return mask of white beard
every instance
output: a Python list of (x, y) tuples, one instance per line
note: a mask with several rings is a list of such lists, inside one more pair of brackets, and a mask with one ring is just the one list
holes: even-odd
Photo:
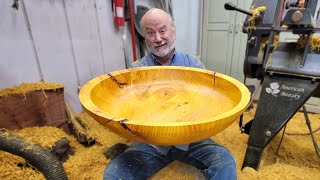
[(164, 57), (170, 53), (172, 49), (174, 49), (176, 42), (175, 44), (175, 40), (171, 45), (172, 46), (168, 46), (164, 49), (161, 49), (161, 48), (158, 50), (157, 51), (154, 47), (150, 47), (147, 43), (146, 45), (148, 50), (155, 55), (159, 57)]

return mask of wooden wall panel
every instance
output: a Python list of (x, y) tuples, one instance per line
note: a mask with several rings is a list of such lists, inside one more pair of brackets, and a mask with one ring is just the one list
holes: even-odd
[(32, 0), (24, 1), (26, 8), (26, 12), (28, 16), (35, 45), (39, 60), (40, 65), (43, 75), (44, 81), (51, 82), (58, 82), (64, 84), (65, 88), (65, 95), (66, 99), (70, 104), (71, 106), (79, 111), (81, 108), (77, 93), (77, 88), (79, 84), (79, 80), (72, 44), (67, 22), (66, 11), (63, 0), (46, 1)]
[[(184, 4), (183, 2), (182, 4), (180, 0), (172, 0), (173, 16), (176, 26), (176, 46), (177, 50), (182, 51), (200, 60), (200, 49), (199, 47), (200, 37), (201, 21), (202, 23), (201, 16), (201, 5), (202, 1), (186, 0), (184, 0)], [(185, 20), (187, 16), (188, 20), (187, 24)]]
[(35, 82), (41, 80), (41, 75), (37, 63), (37, 61), (32, 43), (28, 32), (26, 19), (24, 15), (23, 7), (21, 5), (18, 11), (11, 9), (12, 1), (2, 1), (0, 7), (0, 18), (1, 16), (0, 25), (0, 89), (4, 88), (18, 85), (23, 82), (28, 81)]
[(108, 72), (121, 69), (125, 69), (126, 68), (125, 63), (123, 43), (122, 36), (124, 28), (115, 27), (113, 21), (113, 16), (111, 2), (108, 0), (96, 0), (96, 4), (98, 20), (98, 25), (99, 25), (102, 48), (103, 57), (104, 57), (105, 72)]
[(66, 11), (72, 42), (76, 63), (77, 69), (78, 69), (80, 85), (82, 86), (91, 79), (104, 73), (104, 65), (101, 48), (99, 32), (97, 21), (97, 14), (95, 6), (95, 1), (81, 0), (65, 0)]
[(96, 76), (108, 72), (125, 68), (125, 62), (123, 42), (123, 28), (118, 28), (113, 25), (113, 15), (111, 1), (103, 0), (50, 0), (46, 1), (38, 0), (19, 0), (19, 9), (14, 11), (11, 7), (13, 1), (9, 0), (1, 2), (0, 9), (0, 89), (7, 88), (21, 84), (23, 82), (36, 82), (41, 80), (60, 83), (65, 86), (65, 99), (77, 113), (82, 111), (77, 92), (77, 88)]

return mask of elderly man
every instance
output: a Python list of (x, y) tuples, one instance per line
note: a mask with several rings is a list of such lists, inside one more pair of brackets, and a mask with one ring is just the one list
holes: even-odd
[[(104, 179), (108, 180), (129, 179), (146, 179), (151, 176), (170, 163), (176, 160), (189, 164), (201, 170), (206, 179), (221, 179), (230, 180), (237, 179), (236, 172), (236, 165), (235, 160), (231, 153), (224, 147), (217, 144), (210, 139), (200, 141), (189, 144), (170, 146), (159, 146), (140, 143), (135, 143), (122, 154), (115, 158), (106, 168), (104, 174)], [(174, 22), (169, 14), (159, 9), (154, 8), (147, 11), (141, 20), (141, 26), (147, 47), (151, 52), (141, 59), (133, 63), (131, 67), (154, 66), (183, 66), (201, 68), (205, 68), (201, 62), (185, 54), (175, 50), (175, 42), (176, 34)]]

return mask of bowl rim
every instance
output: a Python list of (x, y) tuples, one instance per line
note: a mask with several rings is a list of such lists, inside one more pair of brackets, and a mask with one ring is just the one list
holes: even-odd
[(116, 76), (123, 73), (135, 71), (146, 70), (158, 69), (183, 70), (189, 70), (213, 75), (221, 78), (233, 84), (238, 88), (241, 93), (241, 99), (234, 108), (221, 114), (205, 120), (197, 121), (174, 122), (170, 122), (162, 123), (164, 122), (140, 121), (125, 121), (126, 124), (134, 125), (153, 126), (161, 126), (165, 127), (172, 126), (183, 126), (201, 124), (216, 121), (230, 117), (243, 112), (247, 107), (249, 103), (250, 99), (250, 93), (247, 87), (242, 83), (234, 78), (221, 73), (216, 72), (209, 70), (191, 67), (175, 66), (144, 66), (146, 67), (141, 67), (125, 69), (115, 71), (105, 74), (96, 77), (88, 81), (80, 90), (79, 95), (79, 99), (82, 106), (84, 110), (88, 111), (93, 114), (102, 118), (114, 121), (122, 121), (128, 119), (121, 117), (117, 117), (107, 112), (103, 111), (91, 101), (90, 95), (93, 88), (102, 81), (111, 77), (107, 74), (114, 76)]

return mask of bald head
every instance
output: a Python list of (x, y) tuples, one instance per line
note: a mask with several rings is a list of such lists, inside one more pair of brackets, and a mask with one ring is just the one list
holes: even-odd
[(153, 8), (146, 12), (142, 18), (140, 23), (143, 35), (148, 49), (152, 53), (161, 59), (162, 63), (166, 63), (171, 56), (174, 52), (176, 33), (174, 24), (170, 15), (161, 9)]
[(174, 23), (172, 19), (171, 15), (160, 9), (156, 8), (151, 8), (153, 9), (148, 10), (142, 18), (140, 22), (140, 26), (143, 33), (143, 36), (146, 31), (147, 26), (155, 25), (159, 25), (161, 23), (173, 27), (171, 28), (175, 28)]

